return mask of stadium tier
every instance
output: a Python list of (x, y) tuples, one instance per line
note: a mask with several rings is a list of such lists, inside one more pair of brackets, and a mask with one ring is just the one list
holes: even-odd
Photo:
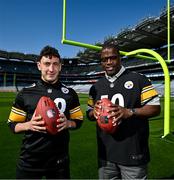
[[(7, 59), (3, 57), (0, 57), (0, 85), (1, 87), (8, 86), (27, 86), (38, 80), (40, 76), (40, 72), (38, 70), (35, 62), (27, 60), (28, 61), (18, 59), (18, 60), (13, 58), (11, 59)], [(91, 84), (97, 81), (101, 76), (105, 72), (103, 72), (99, 63), (79, 64), (77, 63), (73, 64), (73, 60), (69, 59), (63, 59), (63, 69), (60, 77), (62, 82), (67, 85), (87, 84)], [(132, 57), (133, 58), (127, 59), (122, 59), (124, 66), (128, 69), (130, 69), (141, 73), (144, 74), (154, 81), (162, 81), (164, 80), (164, 76), (162, 68), (159, 62), (153, 62), (148, 60), (148, 64), (146, 60), (139, 60)], [(174, 79), (174, 71), (173, 73), (174, 65), (174, 53), (171, 61), (172, 62), (168, 64), (168, 66), (170, 73), (171, 79)], [(174, 46), (171, 46), (172, 51), (174, 51)], [(79, 71), (80, 68), (80, 73)]]

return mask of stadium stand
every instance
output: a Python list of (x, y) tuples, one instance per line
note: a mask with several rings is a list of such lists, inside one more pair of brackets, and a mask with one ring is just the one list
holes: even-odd
[[(149, 48), (154, 50), (160, 54), (164, 59), (167, 59), (167, 30), (166, 26), (167, 18), (167, 13), (166, 9), (161, 12), (160, 17), (149, 17), (144, 19), (134, 27), (131, 29), (126, 28), (120, 33), (113, 37), (110, 36), (104, 43), (115, 43), (119, 45), (120, 50), (125, 51), (130, 51), (141, 48)], [(0, 90), (7, 90), (9, 91), (19, 89), (22, 87), (30, 85), (39, 79), (40, 75), (36, 65), (35, 61), (38, 56), (34, 54), (27, 54), (16, 52), (8, 52), (0, 49)], [(63, 66), (61, 76), (61, 81), (65, 84), (72, 87), (79, 92), (88, 92), (91, 85), (99, 79), (104, 72), (102, 70), (100, 66), (100, 57), (99, 52), (89, 49), (85, 49), (84, 52), (79, 52), (76, 57), (72, 58), (62, 58)], [(127, 58), (122, 56), (123, 65), (127, 68), (144, 74), (148, 77), (153, 81), (155, 86), (159, 89), (161, 95), (163, 95), (164, 87), (163, 88), (164, 80), (164, 75), (160, 63), (157, 61), (152, 61), (143, 59), (139, 59), (132, 57)], [(172, 6), (170, 10), (171, 20), (171, 62), (167, 64), (170, 72), (170, 76), (172, 80), (174, 79), (174, 25), (174, 6)], [(174, 82), (173, 80), (170, 86), (174, 87)], [(102, 45), (102, 43), (98, 43), (95, 45)], [(171, 94), (174, 94), (173, 90)]]

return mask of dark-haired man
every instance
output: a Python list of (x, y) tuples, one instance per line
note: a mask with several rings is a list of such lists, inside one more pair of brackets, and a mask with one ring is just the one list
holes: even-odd
[[(11, 129), (14, 133), (19, 133), (24, 132), (24, 137), (21, 149), (19, 160), (17, 165), (16, 176), (17, 179), (40, 179), (44, 176), (48, 179), (70, 179), (69, 160), (69, 129), (77, 129), (81, 126), (83, 118), (82, 111), (81, 112), (78, 96), (74, 90), (63, 85), (59, 80), (59, 76), (62, 67), (61, 63), (61, 59), (58, 50), (50, 46), (46, 46), (41, 50), (40, 55), (37, 60), (37, 66), (41, 73), (41, 80), (35, 84), (30, 87), (22, 89), (18, 94), (12, 107), (10, 115), (9, 114), (8, 124)], [(55, 103), (59, 109), (61, 113), (61, 118), (57, 120), (61, 123), (58, 126), (58, 133), (55, 135), (51, 135), (47, 133), (45, 125), (43, 120), (41, 116), (33, 116), (37, 103), (42, 96), (47, 96), (51, 98)]]
[(113, 117), (113, 125), (116, 125), (116, 121), (119, 122), (118, 127), (114, 134), (106, 133), (97, 126), (98, 153), (99, 163), (99, 179), (147, 179), (147, 165), (150, 159), (148, 143), (149, 129), (148, 118), (158, 115), (160, 112), (160, 104), (158, 94), (148, 79), (144, 75), (129, 71), (124, 68), (121, 63), (118, 47), (113, 44), (106, 44), (102, 47), (101, 54), (101, 64), (105, 72), (105, 76), (92, 86), (90, 90), (89, 95), (87, 115), (91, 120), (95, 120), (100, 115), (101, 101), (102, 98), (107, 98), (111, 100), (113, 104), (110, 108), (108, 118)]

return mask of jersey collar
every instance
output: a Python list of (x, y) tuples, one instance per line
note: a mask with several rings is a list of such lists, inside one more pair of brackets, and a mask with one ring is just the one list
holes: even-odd
[(41, 79), (40, 82), (41, 84), (47, 87), (53, 88), (57, 88), (57, 87), (61, 86), (61, 82), (59, 81), (55, 82), (57, 83), (51, 84), (46, 82)]
[(113, 82), (120, 76), (121, 76), (121, 74), (125, 71), (125, 67), (123, 66), (121, 66), (121, 68), (117, 74), (113, 76), (112, 77), (107, 75), (105, 71), (105, 76), (108, 81)]

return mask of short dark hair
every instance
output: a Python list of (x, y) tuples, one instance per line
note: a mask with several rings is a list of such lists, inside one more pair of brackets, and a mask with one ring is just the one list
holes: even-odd
[(40, 52), (40, 54), (37, 59), (37, 62), (40, 61), (43, 56), (50, 56), (50, 57), (54, 56), (60, 58), (58, 59), (62, 59), (60, 57), (60, 55), (57, 49), (48, 45), (44, 47)]
[(102, 46), (101, 52), (102, 51), (105, 49), (110, 48), (108, 49), (113, 49), (118, 53), (116, 54), (120, 55), (119, 50), (119, 46), (117, 44), (111, 43), (104, 43)]

